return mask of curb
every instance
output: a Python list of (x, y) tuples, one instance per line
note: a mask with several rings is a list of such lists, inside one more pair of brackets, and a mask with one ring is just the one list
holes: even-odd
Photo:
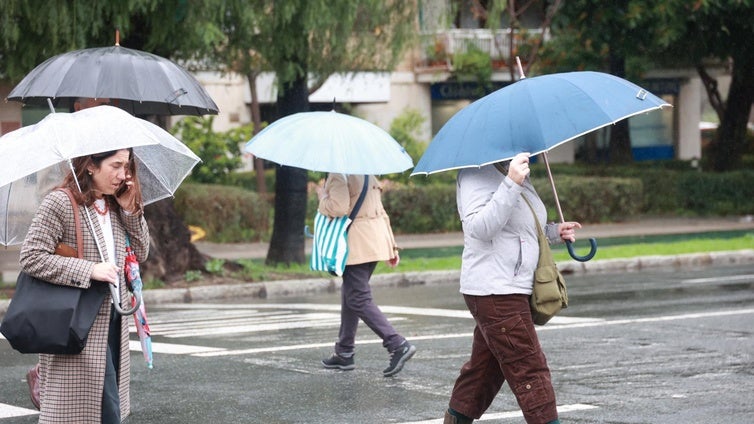
[[(239, 283), (171, 289), (151, 289), (144, 292), (149, 304), (184, 303), (194, 303), (206, 301), (234, 299), (246, 297), (270, 298), (338, 291), (342, 282), (341, 278), (314, 278), (298, 280), (279, 280), (256, 283)], [(565, 274), (581, 274), (627, 272), (634, 272), (650, 269), (676, 269), (690, 267), (737, 265), (754, 263), (754, 248), (744, 250), (712, 252), (708, 253), (659, 256), (649, 256), (626, 259), (609, 259), (586, 262), (569, 261), (558, 264), (558, 268)], [(380, 287), (402, 287), (418, 285), (426, 286), (458, 282), (461, 270), (435, 271), (380, 274), (372, 276), (370, 285)], [(0, 316), (4, 315), (10, 301), (0, 299)]]

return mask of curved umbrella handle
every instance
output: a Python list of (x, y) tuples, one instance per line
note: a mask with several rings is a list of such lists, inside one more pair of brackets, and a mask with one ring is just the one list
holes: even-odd
[[(113, 301), (113, 305), (117, 312), (122, 315), (131, 315), (135, 313), (139, 308), (142, 302), (142, 295), (141, 291), (134, 291), (133, 296), (135, 297), (136, 301), (134, 305), (131, 309), (122, 309), (121, 305)], [(115, 287), (108, 283), (113, 299), (117, 298), (118, 294)]]
[(589, 241), (591, 246), (591, 250), (588, 254), (584, 256), (580, 256), (576, 254), (573, 248), (571, 240), (565, 242), (570, 256), (577, 261), (584, 262), (588, 261), (593, 258), (596, 253), (597, 249), (597, 243), (595, 238), (590, 238)]

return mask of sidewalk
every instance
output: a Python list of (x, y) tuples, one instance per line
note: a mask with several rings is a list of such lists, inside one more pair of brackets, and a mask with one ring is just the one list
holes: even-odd
[[(147, 291), (150, 304), (194, 302), (243, 297), (272, 297), (338, 290), (341, 278), (325, 277), (307, 279), (266, 281), (251, 283), (240, 283), (231, 280), (224, 284), (208, 285), (177, 289), (154, 289)], [(632, 222), (588, 225), (577, 233), (579, 239), (616, 237), (683, 234), (725, 231), (743, 231), (754, 230), (754, 217), (743, 218), (645, 219)], [(750, 249), (735, 251), (603, 260), (595, 259), (585, 263), (574, 261), (557, 263), (563, 274), (607, 272), (628, 272), (651, 268), (681, 268), (689, 266), (746, 264), (754, 262), (754, 246)], [(457, 282), (461, 271), (400, 272), (375, 275), (371, 280), (372, 285), (389, 286), (426, 285)], [(262, 243), (220, 244), (197, 241), (196, 246), (203, 253), (214, 258), (233, 260), (244, 258), (265, 258), (269, 244)], [(403, 248), (422, 248), (460, 246), (464, 243), (462, 233), (452, 233), (397, 236), (397, 243)], [(5, 282), (15, 281), (19, 268), (18, 261), (19, 245), (6, 248), (0, 247), (0, 270)], [(0, 317), (5, 311), (9, 300), (0, 300)], [(307, 254), (311, 248), (311, 242), (307, 242)]]

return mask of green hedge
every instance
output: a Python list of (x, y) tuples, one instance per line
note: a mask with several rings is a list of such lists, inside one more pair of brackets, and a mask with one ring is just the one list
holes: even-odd
[(721, 174), (713, 174), (691, 173), (680, 176), (677, 181), (678, 202), (683, 210), (690, 210), (702, 215), (714, 215), (721, 216), (750, 214), (754, 213), (754, 171), (735, 171)]
[[(643, 214), (680, 216), (731, 215), (745, 215), (754, 213), (754, 171), (748, 170), (717, 174), (697, 172), (678, 163), (673, 166), (591, 167), (558, 164), (553, 166), (553, 175), (565, 219), (584, 223), (615, 222), (636, 219)], [(268, 240), (271, 232), (272, 202), (264, 199), (251, 190), (233, 187), (184, 183), (176, 194), (176, 208), (187, 224), (200, 226), (207, 232), (206, 241), (233, 242)], [(443, 179), (441, 183), (431, 177), (412, 177), (423, 179), (418, 185), (390, 185), (383, 195), (383, 204), (390, 215), (394, 231), (399, 234), (445, 232), (461, 230), (455, 199), (455, 184)], [(534, 165), (532, 181), (548, 209), (548, 220), (559, 220), (548, 178), (542, 165)], [(307, 205), (307, 222), (310, 226), (317, 206), (317, 196), (311, 189)], [(255, 185), (252, 172), (241, 177), (249, 185)], [(275, 194), (270, 190), (270, 199)]]
[(268, 240), (271, 230), (272, 208), (270, 203), (254, 192), (240, 188), (218, 185), (184, 183), (175, 194), (175, 208), (186, 224), (201, 227), (206, 233), (205, 240), (217, 242), (242, 242)]

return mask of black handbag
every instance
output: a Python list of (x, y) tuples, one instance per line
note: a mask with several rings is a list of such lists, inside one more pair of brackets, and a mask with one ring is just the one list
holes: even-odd
[[(17, 280), (15, 292), (0, 326), (0, 331), (14, 349), (22, 353), (77, 354), (83, 350), (86, 344), (88, 335), (109, 289), (106, 283), (92, 281), (90, 288), (85, 289), (48, 283), (21, 271)], [(82, 258), (82, 239), (78, 207), (70, 192), (63, 189), (68, 194), (73, 205), (77, 236), (77, 257)], [(57, 246), (56, 252), (61, 252), (61, 246)]]

